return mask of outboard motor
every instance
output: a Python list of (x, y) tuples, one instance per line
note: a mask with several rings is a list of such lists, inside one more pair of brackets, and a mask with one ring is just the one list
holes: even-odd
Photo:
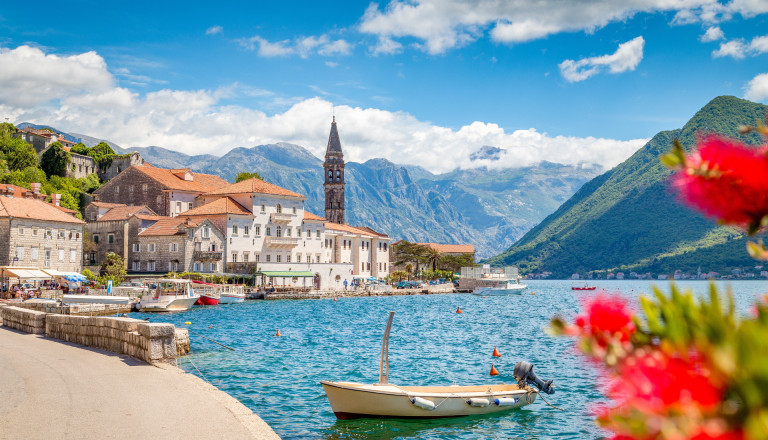
[(513, 372), (515, 379), (521, 384), (534, 385), (542, 392), (549, 394), (553, 394), (555, 391), (552, 384), (554, 380), (544, 381), (537, 377), (533, 370), (533, 365), (525, 361), (521, 361), (516, 364)]

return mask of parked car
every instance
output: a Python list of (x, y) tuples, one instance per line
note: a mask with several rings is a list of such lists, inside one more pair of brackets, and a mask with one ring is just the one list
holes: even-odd
[(410, 288), (411, 286), (411, 282), (409, 281), (400, 281), (396, 286), (397, 289), (401, 289)]

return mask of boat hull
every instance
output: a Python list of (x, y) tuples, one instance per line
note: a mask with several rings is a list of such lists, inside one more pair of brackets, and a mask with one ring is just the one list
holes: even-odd
[(571, 290), (580, 291), (589, 291), (596, 290), (596, 286), (591, 286), (593, 287), (571, 287)]
[(142, 312), (166, 312), (185, 311), (190, 309), (198, 299), (199, 298), (195, 296), (191, 297), (182, 297), (169, 300), (157, 300), (151, 299), (147, 301), (141, 301), (140, 306)]
[[(538, 393), (535, 389), (528, 387), (521, 389), (516, 385), (423, 387), (401, 387), (393, 385), (368, 385), (356, 383), (321, 381), (334, 414), (340, 419), (365, 418), (438, 418), (497, 413), (525, 406), (534, 402)], [(483, 399), (489, 403), (483, 406), (474, 406), (468, 403), (470, 398)], [(418, 406), (411, 400), (418, 398), (435, 407), (431, 409)], [(507, 399), (514, 399), (514, 403), (507, 401), (508, 405), (499, 406), (493, 402), (498, 398)]]
[(219, 298), (205, 295), (201, 295), (194, 304), (197, 305), (218, 305), (220, 301)]
[(127, 305), (131, 303), (131, 298), (126, 296), (95, 295), (83, 295), (67, 294), (62, 296), (62, 304), (66, 305), (71, 304), (110, 304)]
[(511, 287), (495, 288), (497, 287), (479, 287), (474, 289), (472, 293), (475, 295), (490, 296), (498, 296), (514, 294), (514, 295), (518, 295), (522, 294), (522, 291), (527, 288), (527, 285), (516, 284)]
[(222, 293), (220, 297), (220, 304), (226, 304), (239, 303), (244, 301), (245, 297), (245, 295), (234, 294), (226, 294)]

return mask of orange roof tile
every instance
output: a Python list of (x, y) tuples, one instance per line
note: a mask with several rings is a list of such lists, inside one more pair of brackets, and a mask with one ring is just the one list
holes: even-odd
[(142, 165), (132, 165), (138, 170), (160, 183), (170, 190), (197, 192), (204, 193), (225, 187), (230, 184), (218, 176), (207, 174), (190, 172), (194, 180), (188, 181), (183, 179), (183, 173), (180, 178), (174, 171), (180, 171), (153, 167), (147, 162)]
[(324, 221), (326, 221), (326, 219), (314, 214), (309, 212), (305, 210), (304, 213), (304, 220)]
[(306, 197), (302, 195), (256, 178), (252, 178), (207, 192), (205, 195), (216, 195), (239, 194), (256, 193), (277, 195), (301, 198), (302, 199), (306, 199)]
[(137, 235), (142, 236), (168, 236), (186, 234), (185, 231), (178, 228), (187, 221), (190, 226), (196, 227), (198, 224), (185, 217), (164, 217)]
[(28, 189), (16, 185), (8, 184), (0, 184), (0, 191), (7, 189), (5, 188), (9, 188), (13, 190), (12, 196), (15, 197), (23, 197), (24, 193), (32, 190)]
[(110, 203), (98, 201), (94, 201), (89, 204), (89, 205), (93, 205), (100, 208), (113, 208), (123, 206), (127, 206), (126, 204)]
[(389, 237), (388, 235), (378, 232), (369, 227), (365, 226), (355, 226), (355, 228), (362, 230), (380, 237)]
[(67, 223), (84, 224), (85, 222), (58, 209), (54, 206), (48, 203), (35, 199), (0, 196), (0, 217), (9, 217), (29, 219), (53, 221)]
[(138, 206), (118, 206), (111, 209), (102, 216), (97, 219), (97, 221), (111, 221), (126, 220), (131, 216), (140, 213), (147, 215), (152, 215), (156, 214), (146, 206), (140, 205)]
[(448, 244), (426, 243), (416, 243), (421, 245), (430, 247), (442, 253), (475, 253), (475, 249), (473, 245), (469, 244)]
[(180, 215), (185, 216), (213, 215), (222, 214), (234, 214), (251, 215), (250, 211), (229, 197), (223, 197), (206, 204), (181, 213)]
[(61, 211), (66, 213), (72, 215), (76, 214), (78, 211), (63, 207), (64, 206), (60, 206), (54, 205), (52, 204), (55, 208), (60, 210)]
[(325, 230), (333, 230), (342, 232), (346, 232), (354, 234), (358, 234), (368, 236), (373, 236), (373, 234), (367, 231), (354, 227), (344, 224), (340, 224), (329, 222), (325, 224)]

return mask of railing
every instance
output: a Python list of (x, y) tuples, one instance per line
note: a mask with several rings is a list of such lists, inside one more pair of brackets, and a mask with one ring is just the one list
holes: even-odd
[(268, 247), (294, 247), (298, 245), (299, 238), (289, 237), (266, 237), (265, 244)]
[(223, 256), (223, 252), (219, 251), (199, 251), (195, 250), (193, 253), (193, 259), (196, 261), (218, 261), (222, 260)]
[(282, 213), (271, 213), (270, 216), (270, 221), (273, 223), (286, 223), (290, 222), (293, 218), (294, 217), (292, 214)]

